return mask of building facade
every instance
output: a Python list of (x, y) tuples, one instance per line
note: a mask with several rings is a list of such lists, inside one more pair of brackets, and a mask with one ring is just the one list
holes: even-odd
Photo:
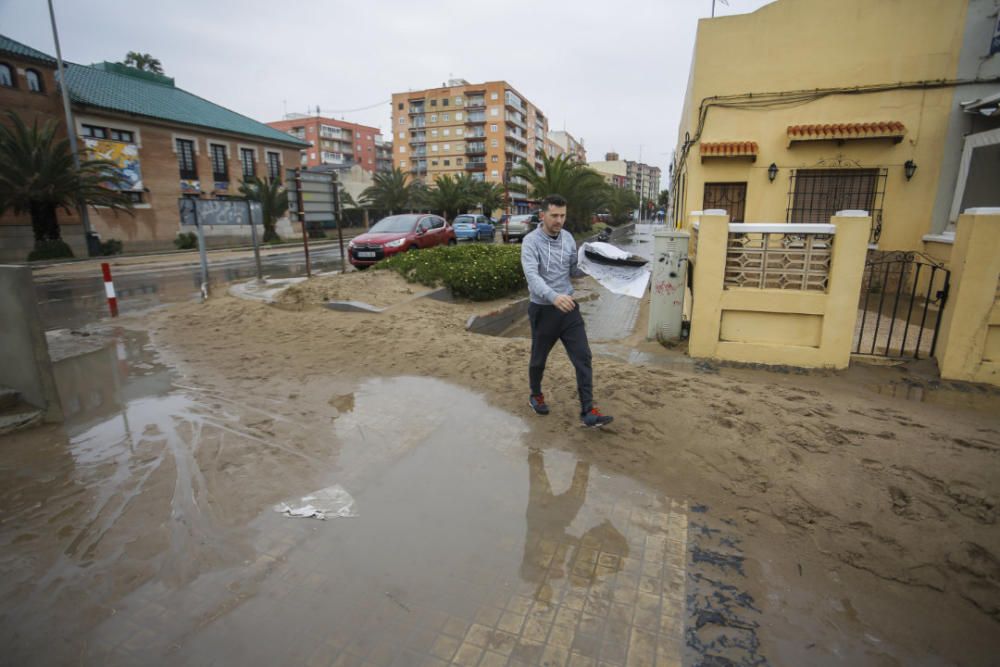
[[(393, 165), (430, 184), (437, 176), (468, 174), (474, 179), (508, 186), (520, 180), (510, 175), (516, 165), (524, 163), (540, 171), (548, 137), (548, 122), (545, 114), (504, 80), (472, 85), (463, 79), (454, 79), (439, 88), (392, 94)], [(528, 210), (527, 195), (510, 190), (513, 211)]]
[[(265, 125), (177, 88), (171, 78), (112, 63), (100, 63), (89, 66), (67, 64), (65, 75), (72, 103), (75, 131), (82, 154), (111, 161), (134, 205), (133, 215), (100, 208), (88, 208), (90, 227), (103, 239), (120, 239), (126, 252), (172, 248), (178, 232), (190, 230), (180, 227), (179, 198), (224, 199), (241, 197), (238, 186), (246, 176), (282, 179), (286, 167), (296, 166), (303, 143)], [(0, 102), (30, 119), (53, 120), (65, 134), (65, 119), (56, 82), (56, 62), (41, 60), (31, 48), (0, 35)], [(0, 218), (0, 260), (23, 261), (34, 243), (29, 217), (8, 214)], [(86, 256), (82, 224), (76, 213), (58, 212), (62, 234), (77, 256)], [(219, 225), (206, 231), (211, 245), (224, 245), (250, 238), (248, 228)], [(39, 73), (42, 88), (36, 92), (26, 77), (29, 70)], [(3, 73), (12, 69), (26, 74), (7, 85)]]
[(646, 201), (656, 202), (660, 189), (661, 170), (657, 167), (634, 161), (621, 159), (618, 153), (610, 152), (605, 155), (605, 160), (588, 163), (590, 167), (602, 175), (609, 184), (633, 190), (641, 202)]
[[(925, 250), (925, 236), (947, 234), (960, 208), (1000, 204), (1000, 173), (997, 169), (1000, 140), (1000, 61), (1000, 43), (996, 40), (997, 0), (911, 0), (905, 3), (873, 3), (862, 0), (778, 0), (750, 14), (700, 20), (672, 169), (670, 219), (685, 227), (692, 210), (723, 209), (738, 222), (826, 222), (837, 210), (858, 209), (872, 213), (871, 246), (883, 250)], [(851, 35), (851, 49), (844, 49), (844, 35)]]
[(302, 141), (309, 143), (309, 148), (302, 151), (301, 165), (307, 167), (316, 167), (322, 165), (350, 166), (356, 164), (365, 170), (372, 173), (379, 171), (380, 157), (383, 170), (387, 166), (386, 159), (385, 142), (379, 129), (372, 127), (330, 118), (300, 114), (288, 114), (284, 120), (269, 122), (267, 125)]
[(562, 154), (573, 154), (580, 163), (587, 163), (586, 151), (583, 139), (577, 140), (569, 132), (561, 130), (551, 131), (549, 136), (553, 143), (560, 147)]

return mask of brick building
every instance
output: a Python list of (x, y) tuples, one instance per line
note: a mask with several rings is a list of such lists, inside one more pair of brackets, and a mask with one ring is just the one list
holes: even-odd
[(321, 165), (350, 166), (356, 164), (366, 171), (371, 172), (391, 170), (391, 144), (387, 145), (378, 128), (320, 116), (310, 116), (302, 114), (288, 114), (284, 120), (268, 122), (268, 126), (308, 143), (310, 147), (302, 150), (301, 165), (308, 167), (317, 167)]
[[(415, 177), (430, 183), (439, 175), (469, 173), (473, 179), (501, 184), (518, 181), (509, 173), (522, 162), (540, 171), (548, 134), (548, 122), (546, 116), (505, 81), (471, 84), (462, 79), (452, 79), (444, 87), (392, 94), (392, 122), (394, 145), (393, 164)], [(510, 192), (514, 211), (525, 211), (530, 207), (525, 194)]]
[[(172, 248), (174, 239), (181, 230), (178, 203), (180, 197), (216, 198), (239, 197), (239, 183), (248, 175), (280, 178), (285, 167), (297, 166), (303, 142), (256, 121), (177, 88), (171, 78), (112, 63), (85, 66), (66, 63), (65, 77), (70, 93), (76, 132), (81, 150), (116, 163), (135, 205), (134, 215), (89, 208), (91, 228), (104, 239), (121, 239), (126, 252)], [(27, 121), (54, 119), (65, 132), (65, 119), (56, 80), (56, 61), (48, 55), (0, 35), (0, 106), (18, 111)], [(0, 218), (0, 261), (23, 261), (34, 242), (28, 217), (8, 214)], [(80, 219), (75, 215), (58, 212), (63, 236), (79, 257), (86, 254)], [(249, 238), (249, 230), (221, 227), (207, 230), (210, 245), (224, 245)]]

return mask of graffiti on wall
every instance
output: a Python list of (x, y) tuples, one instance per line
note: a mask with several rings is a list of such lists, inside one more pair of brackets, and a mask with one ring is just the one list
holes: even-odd
[(123, 190), (140, 191), (144, 188), (142, 178), (138, 149), (135, 144), (101, 139), (86, 138), (85, 144), (93, 159), (100, 159), (112, 162), (115, 166), (113, 170)]

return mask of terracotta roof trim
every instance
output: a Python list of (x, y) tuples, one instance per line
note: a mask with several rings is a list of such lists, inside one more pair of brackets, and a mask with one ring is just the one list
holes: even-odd
[(906, 134), (906, 126), (900, 121), (878, 121), (876, 122), (792, 125), (787, 127), (787, 134), (790, 140), (852, 139), (877, 138), (899, 138)]
[(701, 142), (699, 147), (702, 157), (755, 157), (758, 153), (758, 143), (751, 141), (739, 141), (737, 142)]

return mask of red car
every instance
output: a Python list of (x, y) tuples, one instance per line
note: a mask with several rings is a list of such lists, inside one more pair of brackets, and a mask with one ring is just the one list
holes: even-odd
[(384, 218), (371, 227), (367, 232), (352, 239), (348, 245), (349, 259), (352, 265), (361, 270), (397, 253), (443, 245), (455, 245), (457, 241), (454, 229), (441, 217), (429, 214), (406, 214), (391, 216)]

